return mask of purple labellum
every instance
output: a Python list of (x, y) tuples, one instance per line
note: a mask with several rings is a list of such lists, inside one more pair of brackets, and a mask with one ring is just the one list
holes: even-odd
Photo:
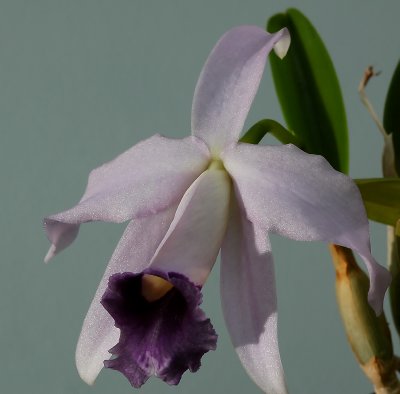
[(117, 370), (124, 374), (133, 386), (137, 388), (144, 384), (151, 375), (155, 375), (169, 384), (178, 384), (184, 372), (188, 369), (192, 372), (197, 371), (201, 364), (200, 359), (207, 352), (216, 348), (217, 336), (210, 321), (199, 307), (202, 301), (202, 296), (199, 288), (192, 283), (183, 275), (176, 273), (164, 273), (147, 271), (139, 274), (125, 273), (116, 274), (110, 277), (108, 287), (103, 296), (101, 303), (114, 319), (116, 327), (120, 329), (120, 336), (118, 344), (109, 350), (113, 358), (104, 362), (105, 367)]

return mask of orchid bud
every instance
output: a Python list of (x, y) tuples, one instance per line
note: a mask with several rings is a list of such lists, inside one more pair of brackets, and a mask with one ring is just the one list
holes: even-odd
[(395, 360), (390, 332), (384, 313), (377, 317), (370, 306), (367, 297), (369, 286), (368, 276), (359, 268), (351, 250), (337, 245), (329, 245), (336, 272), (336, 290), (337, 300), (348, 340), (359, 363), (364, 372), (373, 384), (377, 394), (400, 393), (400, 386), (396, 376)]

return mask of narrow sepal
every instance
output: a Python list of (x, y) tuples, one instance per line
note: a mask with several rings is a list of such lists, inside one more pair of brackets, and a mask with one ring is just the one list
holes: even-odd
[(287, 394), (287, 390), (278, 346), (277, 305), (274, 267), (270, 244), (266, 232), (255, 223), (250, 222), (246, 217), (245, 212), (238, 207), (239, 202), (232, 198), (231, 205), (231, 215), (226, 237), (221, 248), (221, 297), (225, 321), (233, 344), (240, 359), (248, 374), (263, 391), (268, 394)]
[(225, 33), (215, 46), (208, 58), (199, 77), (193, 98), (192, 113), (192, 134), (202, 139), (206, 142), (213, 154), (217, 154), (225, 147), (237, 141), (254, 98), (259, 86), (269, 52), (274, 48), (281, 57), (285, 55), (290, 42), (289, 32), (284, 27), (274, 34), (270, 34), (256, 26), (239, 26)]
[(103, 361), (109, 357), (108, 350), (118, 342), (118, 329), (115, 328), (113, 320), (100, 303), (102, 297), (108, 285), (109, 277), (116, 273), (127, 271), (137, 273), (147, 268), (151, 259), (169, 227), (173, 219), (176, 210), (176, 206), (170, 209), (148, 217), (133, 220), (128, 224), (109, 262), (92, 301), (83, 323), (76, 349), (75, 359), (78, 372), (81, 378), (89, 385), (93, 384), (103, 366)]

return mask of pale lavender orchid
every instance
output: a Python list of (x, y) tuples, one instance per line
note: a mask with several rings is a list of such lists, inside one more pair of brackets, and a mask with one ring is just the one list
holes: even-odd
[(349, 247), (358, 253), (365, 263), (371, 279), (369, 302), (377, 313), (381, 312), (384, 293), (390, 280), (387, 271), (376, 263), (370, 252), (368, 222), (358, 189), (350, 178), (334, 170), (322, 157), (306, 154), (294, 146), (257, 146), (237, 142), (246, 117), (259, 85), (268, 54), (273, 48), (281, 58), (288, 49), (290, 39), (286, 28), (272, 35), (255, 26), (242, 26), (228, 31), (215, 46), (202, 71), (194, 94), (192, 114), (192, 136), (177, 141), (156, 135), (136, 145), (110, 162), (92, 171), (83, 197), (74, 208), (45, 218), (45, 227), (51, 246), (46, 261), (73, 242), (82, 223), (92, 221), (122, 222), (130, 221), (109, 263), (84, 321), (76, 352), (77, 368), (83, 380), (91, 385), (104, 365), (123, 372), (134, 386), (139, 387), (153, 374), (172, 384), (178, 383), (184, 370), (198, 370), (202, 355), (216, 346), (216, 335), (210, 322), (199, 308), (202, 288), (221, 248), (221, 296), (225, 320), (234, 346), (244, 367), (255, 382), (266, 393), (283, 394), (286, 389), (277, 340), (277, 310), (274, 271), (268, 231), (297, 240), (321, 240)]

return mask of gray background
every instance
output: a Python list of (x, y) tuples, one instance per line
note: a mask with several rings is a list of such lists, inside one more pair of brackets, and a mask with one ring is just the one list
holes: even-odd
[[(74, 365), (74, 352), (82, 321), (106, 264), (123, 230), (123, 226), (97, 223), (84, 226), (76, 243), (47, 266), (42, 261), (49, 244), (41, 228), (41, 217), (68, 208), (80, 198), (90, 170), (157, 131), (173, 137), (186, 136), (190, 129), (190, 113), (193, 90), (201, 67), (214, 43), (227, 29), (240, 24), (264, 25), (267, 17), (290, 6), (297, 6), (311, 18), (323, 37), (334, 60), (344, 94), (351, 134), (351, 175), (355, 177), (379, 176), (382, 140), (357, 97), (357, 84), (365, 66), (373, 64), (384, 73), (371, 83), (368, 92), (377, 109), (381, 114), (386, 89), (399, 55), (399, 19), (400, 5), (399, 1), (279, 1), (205, 0), (199, 1), (79, 0), (0, 0), (0, 166), (2, 210), (0, 248), (2, 255), (0, 270), (0, 392), (9, 394), (126, 393), (134, 391), (122, 376), (112, 371), (103, 371), (92, 389), (80, 381)], [(280, 317), (279, 335), (282, 357), (291, 393), (366, 394), (372, 391), (349, 350), (337, 312), (334, 296), (334, 274), (325, 245), (295, 242), (273, 237), (272, 242), (276, 260)], [(227, 335), (220, 308), (217, 267), (204, 289), (204, 307), (220, 335), (218, 351), (205, 355), (202, 369), (196, 374), (186, 373), (178, 387), (173, 389), (153, 378), (139, 393), (260, 393), (240, 366)], [(281, 118), (268, 67), (260, 89), (246, 126), (263, 117)], [(373, 252), (381, 262), (385, 262), (384, 227), (374, 224), (372, 228)]]

